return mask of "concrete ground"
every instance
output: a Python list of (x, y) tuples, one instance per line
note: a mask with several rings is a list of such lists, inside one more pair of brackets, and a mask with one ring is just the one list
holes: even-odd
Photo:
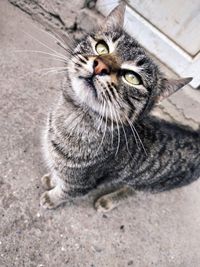
[[(59, 92), (59, 84), (63, 74), (54, 74), (44, 75), (46, 71), (38, 69), (60, 66), (60, 62), (45, 58), (45, 54), (19, 52), (15, 50), (48, 50), (31, 38), (27, 33), (54, 48), (53, 43), (49, 35), (39, 30), (44, 28), (41, 23), (47, 28), (57, 27), (62, 32), (64, 26), (70, 25), (67, 29), (73, 35), (80, 35), (84, 27), (89, 27), (96, 16), (94, 11), (81, 10), (83, 1), (73, 1), (73, 5), (62, 1), (48, 1), (54, 4), (50, 13), (47, 1), (28, 1), (0, 0), (0, 7), (0, 142), (0, 234), (0, 267), (62, 267), (66, 266), (75, 267), (122, 267), (126, 266), (143, 267), (155, 266), (164, 267), (200, 267), (200, 180), (186, 187), (169, 192), (154, 194), (139, 193), (124, 203), (120, 207), (105, 215), (97, 213), (92, 205), (96, 192), (82, 200), (77, 200), (53, 211), (45, 211), (39, 205), (39, 198), (43, 190), (39, 179), (46, 171), (41, 155), (40, 142), (41, 131), (49, 107)], [(157, 108), (156, 113), (172, 120), (178, 120), (197, 128), (200, 122), (199, 114), (200, 93), (188, 87)]]

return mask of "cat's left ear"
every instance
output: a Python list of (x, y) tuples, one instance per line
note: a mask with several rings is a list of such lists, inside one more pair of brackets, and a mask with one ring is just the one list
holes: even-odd
[(124, 23), (124, 17), (126, 6), (124, 3), (120, 3), (117, 7), (112, 10), (110, 14), (106, 17), (104, 22), (103, 23), (102, 29), (103, 31), (107, 31), (111, 30), (115, 28), (122, 28)]
[(160, 102), (174, 93), (189, 83), (194, 78), (189, 77), (188, 78), (176, 79), (165, 79), (165, 77), (162, 81), (162, 85), (161, 92), (157, 98), (157, 101), (155, 102)]

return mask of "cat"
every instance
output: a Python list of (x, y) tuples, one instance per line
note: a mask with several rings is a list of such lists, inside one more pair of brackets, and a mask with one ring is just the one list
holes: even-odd
[(106, 212), (117, 206), (121, 200), (132, 194), (137, 190), (148, 190), (154, 192), (159, 192), (188, 184), (200, 177), (200, 133), (189, 128), (184, 128), (180, 125), (167, 122), (152, 116), (150, 112), (155, 105), (190, 82), (192, 78), (168, 80), (137, 41), (123, 30), (124, 14), (126, 6), (120, 3), (105, 19), (104, 23), (93, 33), (88, 34), (70, 49), (69, 58), (65, 78), (62, 84), (60, 99), (49, 114), (43, 140), (44, 154), (50, 173), (42, 176), (42, 183), (47, 191), (42, 194), (40, 204), (47, 209), (54, 209), (69, 199), (84, 195), (103, 183), (114, 185), (116, 190), (97, 199), (94, 204), (97, 211)]

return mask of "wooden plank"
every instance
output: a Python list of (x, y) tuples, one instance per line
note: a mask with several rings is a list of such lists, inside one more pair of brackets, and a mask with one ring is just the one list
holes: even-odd
[(167, 36), (184, 50), (192, 56), (195, 56), (200, 50), (200, 1), (198, 0), (184, 1), (186, 0), (167, 0), (129, 0), (129, 5), (140, 14), (153, 25), (157, 28)]

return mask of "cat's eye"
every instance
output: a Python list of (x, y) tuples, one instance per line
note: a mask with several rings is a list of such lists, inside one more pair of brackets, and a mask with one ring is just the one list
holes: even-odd
[(123, 74), (123, 79), (124, 77), (125, 81), (132, 85), (140, 85), (141, 83), (141, 78), (138, 76), (140, 75), (138, 75), (132, 71), (125, 71)]
[(99, 41), (96, 45), (95, 47), (96, 51), (99, 55), (108, 54), (109, 52), (109, 48), (107, 44), (102, 40), (103, 41)]

